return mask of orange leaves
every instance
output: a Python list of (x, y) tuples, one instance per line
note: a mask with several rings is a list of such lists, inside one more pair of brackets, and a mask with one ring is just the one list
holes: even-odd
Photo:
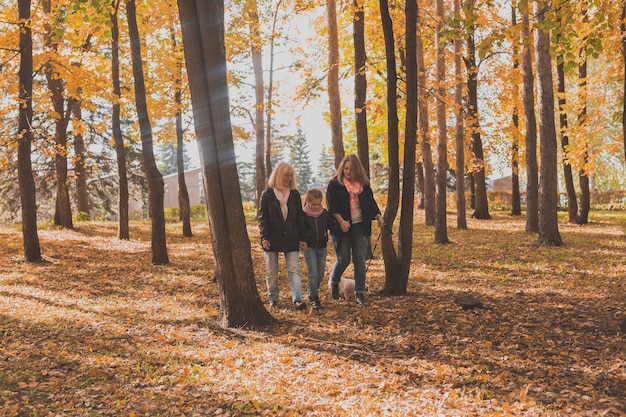
[[(621, 231), (605, 219), (589, 228), (565, 226), (564, 237), (572, 243), (563, 248), (538, 248), (529, 243), (534, 238), (525, 234), (523, 220), (497, 215), (490, 223), (470, 220), (469, 231), (450, 230), (454, 245), (443, 247), (424, 243), (414, 256), (407, 297), (381, 297), (372, 291), (370, 308), (357, 310), (352, 302), (331, 302), (325, 284), (321, 290), (323, 310), (300, 314), (287, 309), (272, 312), (280, 321), (275, 327), (257, 330), (223, 329), (216, 325), (219, 307), (218, 286), (211, 281), (208, 223), (194, 224), (194, 238), (182, 239), (178, 223), (167, 223), (173, 265), (154, 268), (149, 261), (148, 225), (144, 222), (132, 223), (132, 235), (143, 238), (126, 241), (116, 240), (116, 223), (83, 223), (77, 231), (41, 230), (46, 264), (25, 264), (18, 255), (19, 229), (0, 227), (0, 402), (3, 413), (34, 415), (48, 409), (64, 415), (189, 415), (244, 416), (248, 415), (417, 416), (499, 416), (620, 415), (626, 369), (620, 321), (624, 318), (622, 273), (625, 269)], [(453, 302), (456, 295), (470, 290), (479, 295), (485, 309), (465, 311)], [(367, 276), (370, 289), (381, 288), (385, 277), (381, 259), (373, 260)], [(253, 251), (259, 287), (263, 298), (263, 253)], [(427, 242), (432, 230), (425, 226), (416, 226), (416, 242)]]

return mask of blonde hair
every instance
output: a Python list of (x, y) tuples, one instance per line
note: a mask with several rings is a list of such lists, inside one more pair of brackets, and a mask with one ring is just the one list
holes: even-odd
[(351, 168), (354, 174), (354, 179), (358, 182), (363, 185), (369, 185), (370, 183), (364, 168), (359, 159), (355, 154), (349, 154), (344, 156), (338, 167), (336, 171), (336, 176), (339, 181), (343, 183), (343, 169), (346, 162), (351, 162)]
[(295, 170), (292, 166), (285, 162), (279, 162), (274, 169), (269, 177), (268, 184), (270, 187), (282, 189), (283, 187), (283, 179), (285, 175), (289, 173), (292, 174), (292, 179), (289, 188), (291, 190), (297, 189), (297, 184), (295, 176)]
[(309, 189), (306, 193), (305, 198), (305, 202), (310, 202), (314, 200), (323, 200), (323, 194), (321, 190), (316, 188), (312, 188), (314, 189)]

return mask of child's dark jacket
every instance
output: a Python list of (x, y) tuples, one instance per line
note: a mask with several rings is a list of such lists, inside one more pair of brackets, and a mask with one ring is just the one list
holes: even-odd
[(318, 218), (306, 215), (306, 232), (305, 236), (308, 248), (319, 249), (326, 247), (328, 240), (328, 230), (335, 231), (339, 229), (339, 225), (332, 215), (330, 215), (325, 208)]

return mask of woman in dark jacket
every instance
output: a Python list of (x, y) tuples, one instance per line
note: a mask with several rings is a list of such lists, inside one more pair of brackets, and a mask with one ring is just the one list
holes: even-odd
[(349, 264), (351, 254), (354, 267), (355, 291), (355, 298), (358, 305), (367, 306), (364, 294), (366, 281), (366, 269), (365, 260), (367, 244), (367, 239), (371, 234), (371, 222), (375, 219), (382, 228), (384, 224), (383, 219), (374, 197), (365, 171), (360, 161), (356, 155), (346, 155), (338, 167), (335, 177), (329, 182), (326, 193), (328, 210), (338, 222), (340, 229), (332, 233), (332, 242), (337, 258), (331, 273), (331, 296), (334, 300), (339, 298), (339, 284), (342, 275)]
[(301, 199), (296, 184), (294, 168), (287, 163), (281, 162), (276, 166), (269, 179), (267, 188), (261, 195), (258, 217), (261, 242), (266, 258), (266, 283), (268, 290), (269, 301), (272, 308), (277, 306), (279, 298), (278, 273), (278, 256), (280, 252), (284, 253), (288, 278), (290, 283), (293, 306), (294, 310), (301, 310), (307, 308), (302, 299), (302, 282), (299, 267), (299, 249), (306, 249), (306, 244), (304, 240), (305, 220)]

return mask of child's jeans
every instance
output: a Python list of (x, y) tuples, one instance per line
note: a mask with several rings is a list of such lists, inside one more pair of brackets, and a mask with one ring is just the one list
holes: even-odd
[(308, 248), (304, 253), (304, 258), (306, 262), (308, 271), (308, 291), (309, 299), (313, 300), (318, 298), (318, 291), (324, 275), (327, 255), (327, 249), (325, 247), (320, 249)]

